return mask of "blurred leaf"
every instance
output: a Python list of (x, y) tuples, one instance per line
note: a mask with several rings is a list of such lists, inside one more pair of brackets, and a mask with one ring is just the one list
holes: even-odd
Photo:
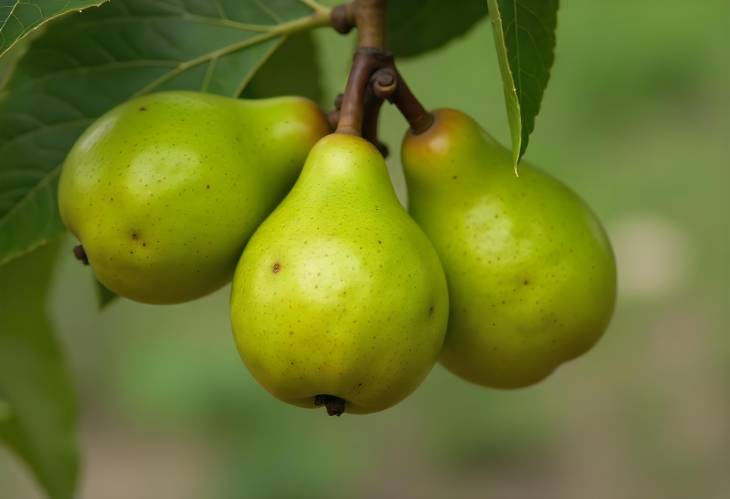
[(485, 0), (463, 0), (456, 2), (445, 0), (397, 0), (390, 2), (388, 14), (389, 31), (388, 45), (395, 55), (402, 57), (414, 56), (437, 48), (458, 37), (462, 36), (482, 18), (487, 15), (487, 5)]
[(0, 400), (0, 424), (4, 423), (6, 421), (10, 418), (11, 414), (11, 410), (9, 405), (6, 401), (2, 400)]
[(45, 243), (63, 230), (56, 208), (56, 187), (61, 163), (74, 141), (87, 126), (107, 110), (132, 97), (155, 90), (190, 89), (232, 96), (239, 95), (263, 63), (282, 42), (286, 35), (325, 24), (329, 18), (324, 10), (315, 16), (308, 0), (282, 0), (264, 3), (258, 0), (235, 0), (172, 2), (160, 0), (116, 0), (77, 16), (68, 16), (53, 25), (33, 42), (17, 66), (0, 101), (0, 221), (0, 265)]
[[(317, 46), (310, 31), (289, 36), (279, 48), (263, 65), (250, 82), (241, 96), (248, 98), (262, 98), (286, 95), (298, 95), (310, 98), (316, 102), (321, 102), (323, 93), (320, 83), (320, 71)], [(297, 75), (293, 79), (282, 75)]]
[(0, 420), (0, 439), (16, 452), (32, 470), (41, 484), (53, 499), (65, 499), (73, 497), (79, 466), (77, 443), (77, 412), (74, 391), (62, 354), (46, 315), (46, 301), (49, 283), (58, 245), (52, 244), (0, 268), (0, 392), (10, 411), (5, 420)]
[(96, 290), (98, 305), (100, 309), (104, 309), (113, 301), (119, 297), (107, 288), (101, 283), (95, 279), (94, 281)]
[(18, 41), (41, 25), (57, 17), (72, 11), (80, 11), (89, 7), (100, 5), (109, 0), (67, 0), (62, 2), (58, 0), (1, 0), (0, 5), (0, 57), (4, 54)]
[(17, 43), (2, 57), (0, 57), (0, 98), (2, 98), (3, 88), (10, 76), (18, 60), (25, 52), (29, 41), (31, 37), (30, 36)]
[(512, 140), (513, 160), (515, 167), (527, 148), (529, 137), (533, 130), (535, 118), (539, 111), (542, 98), (550, 76), (550, 70), (554, 60), (555, 32), (557, 21), (558, 0), (488, 0), (497, 52), (502, 77)]

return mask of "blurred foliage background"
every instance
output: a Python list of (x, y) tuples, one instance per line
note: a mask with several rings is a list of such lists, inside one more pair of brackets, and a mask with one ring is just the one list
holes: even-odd
[[(178, 306), (153, 307), (120, 300), (98, 312), (90, 273), (69, 256), (73, 241), (68, 237), (54, 280), (51, 308), (79, 390), (84, 466), (80, 496), (84, 499), (161, 498), (562, 498), (724, 498), (730, 496), (730, 237), (728, 222), (730, 211), (730, 8), (725, 0), (616, 2), (564, 0), (560, 12), (555, 66), (527, 156), (577, 190), (607, 224), (619, 262), (620, 296), (614, 320), (602, 341), (589, 354), (567, 365), (537, 387), (516, 391), (493, 391), (466, 384), (437, 366), (419, 391), (395, 408), (377, 415), (327, 418), (322, 411), (306, 411), (278, 402), (257, 386), (237, 357), (228, 320), (228, 288), (200, 301)], [(489, 21), (483, 19), (465, 36), (432, 53), (402, 61), (399, 66), (415, 92), (430, 107), (455, 107), (466, 111), (506, 144), (509, 136)], [(307, 90), (327, 107), (344, 86), (353, 44), (324, 29), (305, 42), (318, 46), (322, 90)], [(42, 497), (25, 469), (4, 449), (0, 448), (0, 481), (5, 499)], [(407, 125), (393, 108), (386, 107), (382, 123), (383, 137), (392, 149), (389, 165), (395, 183), (405, 201), (397, 147)], [(277, 72), (273, 62), (267, 77), (279, 78), (281, 92), (294, 92), (298, 85), (316, 83), (316, 68), (303, 68), (303, 75)]]

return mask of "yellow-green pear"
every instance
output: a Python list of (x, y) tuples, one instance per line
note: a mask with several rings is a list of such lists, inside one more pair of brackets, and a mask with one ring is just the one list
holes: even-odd
[(115, 293), (140, 302), (161, 304), (185, 302), (212, 292), (230, 280), (243, 247), (257, 226), (284, 196), (294, 182), (312, 145), (328, 131), (326, 119), (314, 102), (293, 96), (260, 100), (240, 100), (200, 93), (179, 91), (152, 94), (131, 100), (104, 114), (82, 134), (70, 152), (62, 168), (59, 187), (60, 216), (69, 230), (77, 236), (99, 281)]
[(441, 361), (452, 372), (469, 381), (489, 387), (512, 388), (527, 386), (543, 379), (561, 364), (582, 354), (593, 346), (606, 329), (613, 311), (616, 291), (616, 272), (613, 252), (605, 232), (597, 218), (576, 194), (558, 181), (524, 161), (519, 168), (519, 177), (514, 174), (510, 152), (491, 137), (471, 118), (459, 111), (444, 109), (434, 112), (434, 124), (422, 134), (407, 133), (402, 148), (402, 157), (410, 198), (410, 212), (432, 241), (441, 259), (448, 280), (451, 310), (448, 330)]
[(399, 203), (391, 185), (384, 160), (376, 148), (360, 137), (335, 133), (320, 140), (310, 152), (299, 179), (284, 200), (256, 231), (243, 253), (234, 277), (231, 300), (232, 325), (240, 355), (253, 376), (275, 397), (302, 408), (325, 405), (329, 414), (368, 413), (383, 410), (399, 402), (417, 387), (436, 362), (443, 343), (448, 313), (447, 285), (438, 257), (430, 242)]

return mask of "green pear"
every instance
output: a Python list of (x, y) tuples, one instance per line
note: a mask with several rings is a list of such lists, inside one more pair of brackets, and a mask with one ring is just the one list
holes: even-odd
[(459, 111), (445, 109), (434, 112), (435, 123), (422, 134), (407, 133), (402, 146), (402, 157), (410, 199), (410, 212), (432, 241), (441, 259), (448, 280), (451, 310), (448, 330), (441, 361), (452, 372), (469, 381), (489, 387), (514, 388), (526, 386), (542, 380), (561, 364), (582, 354), (593, 346), (606, 329), (614, 307), (616, 291), (616, 273), (614, 257), (608, 238), (598, 219), (577, 195), (557, 180), (524, 162), (519, 166), (519, 177), (514, 174), (510, 152), (482, 130), (474, 120)]
[(256, 231), (243, 253), (234, 277), (231, 300), (232, 324), (240, 356), (255, 378), (275, 397), (302, 408), (325, 405), (329, 414), (368, 413), (383, 410), (399, 402), (417, 387), (436, 362), (442, 346), (448, 315), (448, 297), (445, 276), (431, 243), (399, 203), (391, 185), (384, 160), (375, 147), (360, 137), (335, 133), (320, 140), (310, 152), (298, 181), (284, 200)]
[(329, 131), (326, 119), (314, 102), (293, 96), (260, 100), (241, 100), (199, 93), (178, 91), (152, 94), (131, 100), (104, 114), (82, 134), (70, 152), (62, 168), (59, 187), (59, 209), (64, 224), (79, 239), (98, 280), (115, 293), (140, 302), (160, 304), (185, 302), (212, 292), (230, 280), (243, 247), (257, 226), (284, 196), (297, 177), (311, 146)]

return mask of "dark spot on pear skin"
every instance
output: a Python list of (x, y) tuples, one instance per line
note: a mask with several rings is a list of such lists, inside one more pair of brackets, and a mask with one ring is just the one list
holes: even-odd
[(530, 281), (527, 279), (526, 278), (523, 282), (523, 285), (527, 286), (528, 285)]
[(134, 231), (131, 235), (131, 238), (134, 240), (138, 240), (139, 238), (138, 234), (135, 232)]
[(272, 268), (272, 272), (276, 274), (277, 273), (281, 270), (281, 266), (279, 262), (277, 262), (273, 264)]
[(141, 112), (143, 112), (147, 110), (147, 108), (145, 107), (140, 107), (139, 110)]
[(429, 311), (429, 316), (432, 316), (434, 311), (434, 306), (432, 306), (434, 305), (430, 306)]

